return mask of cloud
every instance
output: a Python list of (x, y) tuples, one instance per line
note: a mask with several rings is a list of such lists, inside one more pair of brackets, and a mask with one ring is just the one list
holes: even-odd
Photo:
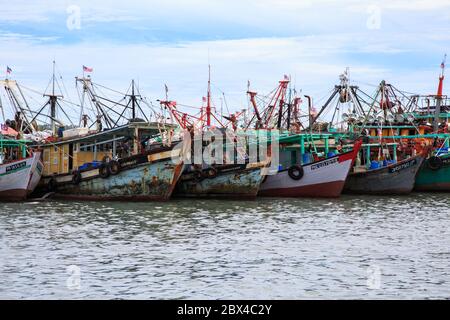
[[(171, 98), (188, 105), (198, 105), (205, 94), (208, 62), (212, 64), (215, 103), (219, 106), (223, 91), (230, 109), (237, 110), (247, 105), (246, 90), (247, 80), (251, 81), (252, 88), (261, 93), (270, 92), (284, 74), (290, 74), (296, 87), (318, 99), (330, 91), (345, 68), (350, 66), (352, 80), (375, 85), (385, 78), (410, 92), (434, 92), (436, 76), (443, 52), (450, 51), (449, 21), (441, 13), (449, 5), (448, 1), (435, 1), (426, 6), (424, 1), (373, 1), (382, 7), (381, 28), (373, 30), (367, 28), (367, 6), (353, 0), (341, 1), (324, 0), (314, 1), (243, 0), (239, 1), (173, 0), (163, 2), (130, 0), (126, 1), (43, 1), (31, 2), (19, 0), (8, 4), (0, 13), (0, 47), (0, 71), (7, 64), (13, 66), (15, 78), (40, 91), (46, 88), (51, 71), (51, 61), (55, 58), (72, 97), (76, 97), (73, 77), (80, 74), (82, 64), (94, 67), (93, 80), (118, 90), (126, 90), (132, 77), (137, 80), (144, 93), (154, 100), (163, 96), (165, 83), (169, 86)], [(67, 9), (68, 5), (78, 5), (81, 10), (81, 30), (70, 30), (66, 28)], [(425, 7), (421, 12), (415, 8)]]

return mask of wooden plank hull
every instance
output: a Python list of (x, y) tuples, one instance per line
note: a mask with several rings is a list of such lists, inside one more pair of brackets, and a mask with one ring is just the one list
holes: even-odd
[(35, 152), (32, 157), (16, 161), (6, 164), (0, 165), (0, 201), (21, 201), (26, 199), (31, 192), (33, 192), (41, 178), (43, 166), (40, 160), (40, 152)]
[(428, 164), (428, 160), (425, 160), (421, 168), (418, 173), (415, 183), (415, 190), (420, 191), (431, 191), (446, 192), (450, 192), (450, 155), (446, 155), (448, 156), (442, 157), (443, 163), (442, 167), (437, 170), (432, 170)]
[(287, 170), (280, 171), (275, 175), (269, 175), (262, 185), (258, 194), (259, 196), (274, 197), (321, 197), (326, 198), (339, 197), (342, 192), (347, 176), (352, 166), (358, 152), (362, 144), (356, 143), (353, 151), (349, 152), (316, 162), (302, 166), (304, 173), (303, 177), (299, 180), (294, 180), (290, 178)]
[(69, 174), (43, 178), (41, 188), (47, 189), (51, 179), (55, 179), (56, 183), (54, 198), (62, 199), (81, 200), (106, 200), (113, 201), (117, 200), (134, 201), (165, 201), (169, 199), (182, 172), (183, 164), (179, 158), (173, 160), (169, 152), (152, 154), (144, 157), (145, 162), (132, 160), (143, 158), (136, 157), (129, 159), (123, 159), (123, 166), (118, 174), (102, 178), (99, 169), (92, 169), (81, 172), (81, 181), (77, 183), (72, 182), (73, 175)]
[(244, 165), (224, 165), (217, 167), (218, 171), (217, 176), (210, 178), (206, 177), (199, 180), (194, 179), (192, 172), (185, 172), (178, 183), (176, 190), (176, 196), (182, 197), (199, 198), (254, 198), (256, 197), (262, 181), (264, 177), (261, 173), (263, 166), (258, 167), (248, 168)]
[(355, 194), (376, 194), (381, 195), (404, 194), (408, 194), (413, 190), (416, 176), (424, 160), (424, 156), (420, 155), (385, 167), (364, 172), (350, 173), (344, 187), (344, 193)]

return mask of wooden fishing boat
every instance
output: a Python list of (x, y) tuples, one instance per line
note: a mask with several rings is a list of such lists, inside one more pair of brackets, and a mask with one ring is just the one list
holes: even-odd
[[(202, 99), (205, 105), (200, 108), (199, 115), (188, 114), (178, 110), (176, 101), (164, 100), (160, 101), (162, 107), (170, 111), (172, 117), (190, 138), (191, 142), (191, 150), (196, 151), (195, 145), (200, 146), (197, 151), (201, 154), (200, 161), (191, 165), (187, 165), (176, 187), (175, 195), (179, 197), (198, 198), (255, 198), (257, 194), (264, 176), (263, 170), (270, 164), (270, 160), (249, 162), (246, 151), (237, 147), (237, 119), (241, 113), (239, 112), (227, 116), (215, 114), (212, 110), (210, 68), (209, 69), (207, 96)], [(206, 164), (203, 158), (203, 153), (212, 143), (212, 134), (215, 142), (221, 140), (223, 147), (232, 149), (234, 155), (229, 159), (216, 159), (215, 164)], [(196, 157), (193, 153), (191, 157), (195, 162)]]
[[(88, 200), (169, 200), (183, 169), (182, 151), (174, 147), (172, 136), (167, 139), (159, 138), (175, 128), (167, 124), (161, 129), (161, 122), (151, 122), (140, 104), (145, 102), (135, 90), (135, 85), (133, 80), (129, 92), (123, 93), (113, 90), (122, 97), (118, 100), (98, 95), (99, 85), (95, 84), (89, 76), (76, 79), (80, 96), (80, 121), (73, 121), (64, 108), (69, 101), (64, 100), (62, 93), (58, 94), (56, 89), (61, 87), (55, 73), (56, 67), (53, 61), (53, 74), (49, 93), (43, 93), (49, 100), (37, 112), (23, 107), (28, 105), (18, 84), (9, 80), (5, 81), (5, 87), (12, 104), (17, 111), (14, 124), (25, 132), (34, 143), (33, 147), (41, 149), (44, 167), (41, 180), (35, 191), (36, 195), (43, 196), (51, 195), (56, 198)], [(57, 118), (58, 114), (67, 118), (65, 122)], [(31, 186), (36, 182), (33, 178)]]
[(41, 192), (53, 192), (56, 198), (87, 200), (152, 200), (163, 201), (169, 199), (182, 172), (183, 166), (181, 150), (170, 146), (159, 146), (151, 145), (149, 149), (138, 143), (155, 134), (155, 125), (146, 122), (140, 123), (133, 122), (117, 128), (96, 133), (77, 136), (55, 142), (42, 145), (45, 169), (43, 177), (39, 188)]
[[(344, 192), (389, 194), (410, 192), (415, 176), (414, 189), (418, 191), (450, 191), (450, 171), (447, 164), (449, 156), (450, 136), (450, 101), (443, 93), (443, 87), (445, 59), (441, 65), (437, 94), (424, 96), (416, 95), (409, 96), (392, 85), (382, 80), (372, 100), (368, 103), (364, 97), (368, 96), (357, 87), (349, 85), (347, 73), (341, 76), (341, 84), (337, 86), (325, 105), (318, 114), (320, 115), (326, 107), (336, 105), (335, 111), (336, 119), (340, 120), (339, 112), (349, 109), (341, 115), (343, 122), (338, 122), (333, 129), (333, 134), (336, 139), (343, 139), (356, 135), (364, 135), (368, 142), (378, 144), (390, 144), (394, 146), (393, 155), (399, 154), (401, 161), (375, 170), (366, 170), (369, 168), (358, 168), (350, 174)], [(390, 170), (406, 163), (411, 163), (406, 158), (415, 159), (413, 166), (394, 175)], [(426, 160), (427, 153), (434, 149), (436, 154)]]
[(383, 194), (387, 195), (398, 194), (408, 194), (413, 190), (416, 176), (424, 160), (425, 155), (419, 155), (407, 159), (371, 170), (366, 168), (354, 168), (358, 170), (350, 173), (344, 187), (344, 193), (363, 194)]
[(19, 201), (24, 200), (32, 193), (39, 183), (43, 169), (43, 165), (41, 161), (41, 153), (32, 151), (26, 148), (26, 144), (30, 141), (6, 139), (0, 137), (0, 201)]
[(175, 193), (176, 196), (193, 198), (191, 197), (207, 198), (211, 197), (218, 198), (254, 198), (257, 196), (259, 189), (264, 177), (264, 173), (265, 163), (253, 163), (248, 164), (228, 164), (211, 167), (201, 170), (188, 170), (184, 172), (179, 181)]
[[(443, 88), (445, 65), (445, 58), (441, 65), (441, 73), (439, 77), (439, 82), (436, 96), (429, 96), (425, 97), (425, 105), (415, 116), (424, 122), (433, 123), (433, 131), (437, 133), (434, 137), (433, 145), (438, 146), (430, 158), (425, 160), (417, 176), (415, 186), (415, 190), (420, 191), (429, 191), (450, 192), (450, 139), (450, 100), (447, 96), (443, 95)], [(437, 144), (441, 141), (444, 141), (439, 145)]]
[(262, 185), (258, 194), (259, 196), (274, 197), (321, 197), (325, 198), (332, 197), (340, 197), (348, 174), (361, 147), (362, 141), (356, 141), (352, 151), (347, 152), (307, 164), (299, 165), (294, 165), (287, 169), (282, 170), (274, 175), (268, 175)]
[(417, 176), (415, 183), (415, 190), (420, 191), (431, 191), (446, 192), (450, 191), (450, 154), (439, 156), (433, 156), (425, 160)]

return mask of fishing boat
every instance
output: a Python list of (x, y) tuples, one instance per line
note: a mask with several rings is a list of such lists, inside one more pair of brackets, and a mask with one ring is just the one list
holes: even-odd
[(425, 161), (422, 167), (417, 176), (415, 186), (415, 190), (420, 191), (431, 191), (446, 192), (450, 191), (450, 154), (446, 154), (448, 155), (436, 157), (438, 156), (431, 157)]
[[(337, 154), (331, 154), (327, 151), (323, 153), (331, 156), (318, 158), (309, 163), (304, 163), (294, 164), (285, 169), (281, 169), (276, 175), (268, 175), (262, 185), (258, 194), (259, 196), (274, 197), (316, 197), (325, 198), (340, 197), (347, 177), (359, 151), (362, 141), (358, 141), (354, 143), (353, 150)], [(309, 155), (301, 151), (300, 159), (304, 159), (304, 155)], [(295, 153), (294, 159), (298, 157)]]
[[(130, 124), (97, 133), (75, 135), (68, 139), (41, 145), (43, 151), (44, 167), (44, 173), (40, 185), (41, 191), (52, 192), (55, 198), (86, 200), (137, 200), (144, 201), (151, 200), (164, 201), (169, 199), (181, 174), (183, 166), (181, 151), (173, 146), (159, 146), (153, 145), (149, 148), (143, 148), (138, 144), (138, 140), (132, 138), (135, 133), (137, 137), (145, 139), (145, 135), (155, 135), (155, 129), (151, 123), (130, 123)], [(70, 132), (73, 136), (74, 131), (83, 132), (73, 128)]]
[[(232, 136), (231, 140), (236, 140), (237, 134), (237, 120), (241, 113), (237, 112), (228, 116), (217, 115), (212, 111), (211, 90), (211, 80), (209, 71), (207, 96), (202, 99), (205, 105), (200, 108), (199, 114), (189, 114), (178, 109), (176, 101), (169, 101), (166, 93), (166, 100), (160, 102), (163, 107), (170, 112), (170, 115), (184, 132), (189, 132), (192, 139), (191, 150), (195, 150), (195, 143), (201, 145), (201, 154), (211, 145), (211, 134), (233, 150), (233, 156), (229, 159), (220, 159), (216, 162), (208, 164), (202, 158), (200, 163), (187, 164), (177, 185), (174, 195), (178, 197), (197, 198), (255, 198), (264, 177), (264, 170), (270, 163), (270, 157), (250, 162), (246, 150), (239, 148), (235, 142), (230, 143), (227, 137)], [(196, 156), (191, 156), (192, 160)]]
[[(307, 112), (303, 112), (300, 107), (302, 101), (300, 97), (296, 95), (296, 90), (289, 87), (290, 79), (286, 74), (273, 91), (274, 93), (266, 101), (254, 91), (248, 90), (250, 104), (253, 108), (253, 116), (246, 127), (254, 126), (254, 130), (276, 130), (280, 132), (279, 143), (280, 147), (279, 154), (279, 170), (275, 173), (265, 177), (258, 194), (259, 196), (276, 197), (337, 197), (341, 194), (346, 179), (361, 146), (362, 142), (358, 141), (351, 145), (352, 150), (333, 150), (332, 135), (313, 131), (311, 125), (315, 116), (311, 96), (305, 96), (308, 100)], [(307, 119), (308, 125), (301, 119)], [(257, 98), (263, 102), (257, 103)]]
[[(339, 140), (357, 136), (363, 136), (367, 143), (362, 147), (362, 151), (349, 175), (343, 193), (376, 194), (405, 194), (411, 192), (416, 184), (424, 182), (422, 171), (429, 167), (426, 159), (432, 148), (433, 141), (445, 139), (445, 132), (434, 132), (431, 123), (435, 115), (428, 113), (428, 119), (417, 113), (418, 105), (416, 96), (410, 97), (405, 93), (382, 80), (379, 85), (373, 98), (361, 90), (358, 86), (350, 85), (347, 72), (340, 76), (341, 83), (336, 86), (332, 94), (320, 111), (319, 116), (329, 106), (335, 106), (331, 122), (321, 126)], [(333, 119), (338, 119), (334, 124)]]
[[(47, 102), (38, 112), (30, 110), (26, 101), (16, 104), (16, 108), (20, 108), (23, 122), (30, 130), (29, 139), (34, 141), (33, 147), (41, 150), (43, 162), (42, 178), (35, 191), (36, 195), (50, 195), (55, 198), (87, 200), (154, 200), (163, 201), (169, 199), (181, 174), (183, 167), (182, 150), (176, 148), (176, 143), (169, 139), (161, 138), (174, 128), (162, 125), (156, 121), (150, 122), (140, 104), (143, 100), (135, 90), (134, 80), (126, 93), (118, 93), (123, 99), (117, 100), (97, 94), (100, 87), (104, 90), (109, 88), (95, 84), (89, 76), (76, 79), (77, 88), (81, 90), (80, 118), (78, 124), (69, 117), (64, 107), (69, 102), (54, 90), (65, 86), (56, 83), (59, 79), (55, 75), (55, 64), (54, 62), (51, 91), (43, 95), (49, 98)], [(65, 115), (70, 124), (64, 125), (58, 115)], [(41, 125), (36, 124), (44, 118), (51, 120)], [(14, 96), (13, 103), (19, 101), (20, 96)], [(92, 113), (86, 115), (87, 110)]]
[(416, 179), (415, 189), (419, 191), (433, 191), (446, 192), (450, 191), (450, 104), (450, 100), (447, 96), (443, 95), (443, 88), (445, 65), (445, 56), (444, 60), (441, 64), (441, 73), (439, 77), (439, 82), (436, 96), (428, 96), (424, 98), (425, 106), (419, 109), (415, 116), (423, 122), (433, 123), (434, 140), (433, 145), (435, 149), (431, 156), (424, 163)]
[(227, 165), (221, 165), (216, 168), (212, 167), (202, 170), (186, 171), (179, 180), (176, 190), (175, 195), (184, 197), (213, 198), (241, 198), (250, 199), (256, 197), (260, 188), (261, 183), (264, 177), (263, 170), (266, 166), (263, 164), (231, 164)]
[[(349, 175), (344, 187), (344, 193), (363, 194), (377, 194), (381, 195), (408, 194), (413, 190), (415, 182), (416, 176), (427, 154), (427, 150), (421, 154), (401, 160), (397, 162), (396, 156), (391, 160), (384, 159), (382, 162), (377, 160), (369, 161), (365, 164), (355, 165)], [(367, 154), (367, 158), (370, 159), (370, 147), (380, 148), (383, 146), (375, 145), (364, 145), (362, 149)], [(392, 151), (396, 153), (396, 145), (392, 143)], [(385, 145), (387, 150), (389, 145)]]
[(0, 135), (0, 201), (21, 201), (26, 199), (32, 193), (39, 183), (43, 169), (43, 165), (41, 161), (41, 152), (34, 151), (27, 147), (30, 141), (17, 139), (11, 136), (12, 129), (2, 125), (2, 132)]

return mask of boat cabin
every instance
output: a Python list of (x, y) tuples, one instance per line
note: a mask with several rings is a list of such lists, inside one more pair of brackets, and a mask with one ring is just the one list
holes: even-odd
[(83, 128), (72, 129), (67, 132), (63, 132), (63, 137), (54, 142), (49, 142), (39, 146), (43, 149), (44, 176), (70, 174), (75, 170), (82, 169), (91, 166), (95, 167), (100, 165), (106, 158), (113, 159), (114, 157), (123, 158), (143, 152), (149, 147), (147, 142), (161, 134), (160, 125), (156, 123), (138, 122), (131, 122), (126, 125), (111, 129), (99, 132), (88, 132)]
[(10, 139), (1, 135), (0, 136), (0, 165), (19, 160), (21, 160), (30, 156), (27, 145), (32, 141), (23, 140)]

